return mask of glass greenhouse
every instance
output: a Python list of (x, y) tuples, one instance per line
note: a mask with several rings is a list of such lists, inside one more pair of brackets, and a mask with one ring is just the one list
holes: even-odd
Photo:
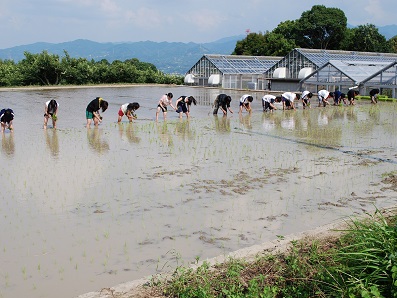
[(204, 86), (222, 86), (223, 88), (244, 89), (264, 89), (267, 85), (263, 79), (263, 73), (280, 60), (283, 57), (265, 56), (249, 56), (227, 55), (216, 55), (206, 54), (186, 73), (185, 79), (185, 83), (188, 84)]

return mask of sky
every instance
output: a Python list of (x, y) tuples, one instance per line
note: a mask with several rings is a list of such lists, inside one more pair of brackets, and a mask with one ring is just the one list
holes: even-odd
[(322, 5), (338, 8), (344, 11), (349, 24), (354, 26), (368, 24), (379, 26), (396, 24), (397, 8), (394, 0), (337, 0), (319, 1), (305, 0), (301, 1), (289, 0), (247, 0), (241, 1), (221, 0), (67, 0), (0, 0), (0, 49), (40, 42), (59, 43), (71, 41), (78, 39), (86, 39), (98, 42), (135, 42), (139, 41), (172, 42), (190, 42), (201, 43), (212, 42), (227, 37), (243, 35), (248, 31), (257, 33), (271, 31), (281, 22), (298, 19), (304, 11), (310, 10), (313, 5)]

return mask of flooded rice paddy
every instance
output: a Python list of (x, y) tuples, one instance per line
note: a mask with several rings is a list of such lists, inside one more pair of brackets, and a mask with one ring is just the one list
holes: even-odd
[[(0, 160), (0, 219), (1, 229), (0, 252), (0, 297), (72, 297), (194, 262), (274, 239), (278, 236), (299, 232), (349, 216), (396, 204), (397, 192), (382, 181), (385, 174), (396, 170), (397, 156), (397, 107), (395, 103), (380, 103), (376, 107), (360, 100), (355, 107), (332, 107), (303, 110), (301, 104), (296, 111), (278, 111), (263, 114), (260, 99), (264, 92), (254, 92), (253, 114), (238, 116), (238, 98), (246, 92), (231, 91), (234, 114), (213, 116), (210, 104), (221, 90), (189, 87), (138, 86), (132, 87), (57, 89), (0, 91), (0, 104), (15, 111), (14, 132), (7, 131), (2, 137)], [(181, 95), (193, 95), (199, 103), (191, 108), (191, 120), (180, 119), (171, 110), (165, 123), (160, 115), (158, 124), (154, 121), (157, 102), (161, 95), (173, 91), (174, 101)], [(85, 129), (85, 109), (89, 101), (100, 95), (111, 103), (104, 115), (104, 122), (97, 128)], [(53, 98), (60, 102), (57, 130), (42, 128), (44, 103)], [(117, 113), (121, 104), (134, 101), (141, 103), (137, 122), (117, 124)]]

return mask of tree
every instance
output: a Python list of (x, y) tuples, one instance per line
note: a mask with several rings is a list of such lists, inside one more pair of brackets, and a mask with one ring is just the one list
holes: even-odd
[(235, 49), (233, 53), (235, 55), (261, 56), (264, 52), (266, 47), (264, 35), (260, 32), (258, 33), (251, 33), (247, 35), (245, 39), (238, 41), (237, 41)]
[(328, 8), (323, 5), (314, 5), (311, 10), (303, 12), (300, 18), (297, 22), (297, 27), (296, 42), (299, 46), (304, 48), (325, 49), (339, 49), (341, 41), (344, 39), (347, 25), (347, 19), (343, 11), (337, 8)]
[(391, 38), (387, 41), (388, 45), (388, 47), (392, 53), (397, 53), (397, 35)]
[(294, 20), (294, 21), (287, 20), (287, 21), (282, 22), (272, 31), (273, 33), (282, 35), (285, 39), (289, 40), (293, 40), (297, 39), (299, 33), (298, 28), (299, 30), (298, 24), (298, 20)]
[(346, 42), (346, 50), (354, 51), (377, 52), (389, 52), (389, 45), (386, 39), (383, 35), (379, 33), (378, 29), (375, 25), (371, 24), (367, 24), (365, 25), (361, 25), (355, 28), (352, 28), (349, 36)]
[(263, 56), (281, 56), (285, 55), (289, 52), (296, 46), (293, 40), (288, 40), (282, 35), (267, 31), (265, 34), (259, 33), (249, 33), (245, 39), (237, 42), (233, 55)]
[(21, 70), (23, 71), (24, 77), (24, 85), (57, 85), (60, 81), (63, 70), (58, 55), (50, 54), (46, 51), (41, 52), (43, 53), (37, 54), (32, 54), (28, 52), (24, 53), (25, 57), (20, 63)]

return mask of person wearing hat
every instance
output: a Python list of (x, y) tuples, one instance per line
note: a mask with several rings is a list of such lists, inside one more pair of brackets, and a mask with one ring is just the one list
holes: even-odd
[(101, 121), (102, 123), (102, 117), (99, 112), (100, 109), (102, 109), (102, 113), (106, 111), (108, 107), (108, 102), (104, 100), (104, 99), (100, 97), (96, 97), (95, 99), (90, 102), (87, 106), (86, 111), (86, 116), (87, 122), (86, 127), (90, 129), (91, 122), (94, 121), (94, 126), (98, 126)]

